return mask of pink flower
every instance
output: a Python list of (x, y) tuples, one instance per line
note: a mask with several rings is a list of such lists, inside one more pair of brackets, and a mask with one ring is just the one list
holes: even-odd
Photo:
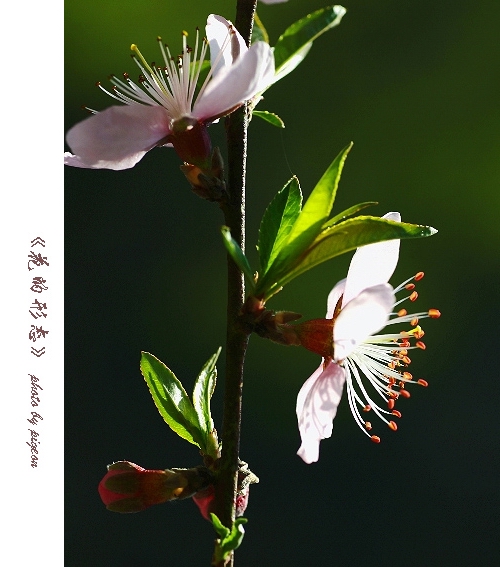
[[(394, 312), (395, 307), (407, 299), (414, 301), (418, 296), (415, 291), (397, 302), (394, 295), (403, 290), (413, 290), (415, 286), (412, 282), (420, 280), (424, 274), (420, 272), (394, 289), (387, 283), (396, 268), (399, 254), (399, 240), (392, 240), (360, 247), (354, 254), (346, 278), (338, 283), (329, 294), (327, 317), (333, 327), (332, 352), (324, 357), (320, 366), (303, 385), (298, 395), (296, 409), (302, 444), (297, 454), (307, 463), (317, 462), (319, 455), (319, 445), (321, 440), (331, 436), (335, 417), (345, 384), (350, 408), (357, 424), (374, 442), (380, 442), (380, 438), (370, 433), (372, 425), (361, 416), (361, 412), (373, 412), (393, 430), (398, 428), (392, 417), (401, 417), (401, 413), (394, 409), (395, 401), (400, 397), (411, 397), (405, 386), (412, 381), (412, 376), (406, 369), (410, 362), (407, 350), (415, 348), (425, 349), (425, 345), (420, 340), (424, 334), (418, 323), (419, 318), (440, 316), (439, 311), (432, 309), (427, 312), (408, 314), (405, 309)], [(399, 323), (404, 324), (410, 323), (412, 330), (382, 335), (374, 335), (386, 326)], [(399, 213), (388, 213), (383, 218), (399, 222), (401, 218)], [(375, 402), (373, 395), (382, 398), (385, 409)], [(427, 387), (427, 382), (421, 379), (414, 382)], [(320, 335), (326, 325), (318, 325)], [(365, 380), (371, 385), (369, 391), (366, 387)], [(314, 321), (308, 325), (314, 328)], [(413, 347), (409, 340), (415, 340)]]
[[(206, 125), (231, 112), (266, 88), (274, 80), (274, 57), (268, 43), (258, 42), (247, 48), (243, 39), (230, 22), (221, 17), (211, 14), (207, 20), (206, 32), (207, 38), (200, 43), (197, 32), (194, 49), (187, 45), (187, 34), (183, 33), (183, 53), (175, 59), (159, 40), (164, 66), (150, 67), (136, 46), (132, 45), (135, 60), (141, 72), (138, 86), (126, 73), (123, 80), (112, 76), (113, 91), (108, 91), (99, 85), (102, 90), (124, 105), (110, 107), (82, 121), (68, 131), (66, 139), (73, 153), (65, 152), (65, 164), (77, 167), (120, 170), (133, 167), (152, 147), (172, 144), (183, 161), (205, 168), (209, 164), (211, 148)], [(210, 46), (211, 68), (196, 97), (195, 90), (208, 46)]]

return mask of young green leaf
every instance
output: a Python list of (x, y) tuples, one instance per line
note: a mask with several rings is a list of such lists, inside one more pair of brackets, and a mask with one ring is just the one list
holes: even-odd
[(236, 549), (241, 545), (245, 532), (243, 526), (248, 520), (242, 517), (238, 518), (235, 520), (231, 530), (224, 526), (216, 515), (212, 513), (209, 513), (215, 530), (221, 539), (216, 540), (216, 545), (214, 555), (214, 563), (218, 564), (224, 560)]
[(266, 295), (266, 291), (285, 276), (289, 272), (293, 270), (298, 259), (309, 247), (320, 233), (330, 214), (335, 198), (342, 170), (348, 153), (352, 147), (352, 143), (338, 155), (321, 178), (310, 195), (275, 259), (273, 263), (269, 265), (267, 272), (258, 280), (256, 292), (257, 296)]
[(237, 265), (245, 276), (248, 286), (252, 292), (255, 286), (254, 281), (254, 277), (248, 261), (237, 242), (233, 239), (230, 232), (230, 228), (226, 226), (221, 226), (221, 232), (223, 237), (223, 241), (227, 251)]
[(266, 210), (262, 219), (259, 230), (259, 234), (258, 247), (262, 274), (264, 274), (277, 255), (280, 251), (301, 211), (302, 196), (298, 179), (294, 176), (275, 196)]
[(296, 68), (305, 57), (312, 45), (312, 42), (323, 33), (339, 24), (347, 9), (337, 5), (323, 8), (314, 12), (292, 24), (280, 37), (277, 42), (274, 49), (275, 67), (276, 71), (275, 82), (288, 74)]
[(370, 206), (378, 205), (378, 202), (368, 201), (370, 202), (365, 202), (352, 206), (328, 220), (322, 227), (322, 231), (340, 222), (345, 220), (349, 217), (352, 216), (361, 210)]
[(254, 110), (252, 113), (253, 116), (256, 116), (266, 121), (272, 125), (281, 128), (285, 128), (285, 125), (282, 119), (277, 115), (268, 111), (258, 111)]
[(428, 226), (392, 221), (378, 217), (366, 216), (358, 216), (330, 227), (321, 233), (303, 256), (298, 264), (279, 283), (280, 287), (294, 278), (315, 266), (334, 257), (355, 249), (360, 246), (391, 239), (421, 238), (435, 234), (437, 230)]
[(202, 449), (204, 453), (216, 458), (218, 451), (218, 445), (214, 436), (214, 423), (211, 415), (210, 402), (212, 396), (215, 388), (217, 374), (216, 363), (221, 351), (220, 347), (215, 354), (208, 360), (202, 369), (196, 380), (193, 391), (193, 403), (198, 419), (199, 427), (205, 439), (204, 447)]
[(163, 418), (175, 433), (189, 442), (203, 449), (204, 443), (204, 437), (199, 428), (198, 417), (191, 401), (181, 383), (169, 368), (150, 353), (142, 352), (140, 367), (156, 406)]

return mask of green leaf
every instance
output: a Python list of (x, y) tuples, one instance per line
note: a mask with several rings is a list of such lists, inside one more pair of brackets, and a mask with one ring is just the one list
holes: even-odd
[(214, 423), (211, 415), (210, 402), (212, 396), (215, 388), (217, 375), (216, 363), (221, 351), (220, 347), (215, 354), (209, 359), (202, 369), (196, 380), (193, 391), (193, 403), (198, 419), (199, 427), (205, 439), (204, 446), (202, 450), (204, 453), (216, 458), (218, 451), (218, 445), (214, 431)]
[(252, 113), (253, 116), (259, 117), (276, 127), (285, 128), (285, 125), (282, 119), (277, 115), (268, 111), (258, 111), (254, 110)]
[(255, 13), (253, 29), (252, 30), (251, 44), (257, 41), (263, 41), (269, 44), (269, 37), (267, 32), (264, 26), (257, 13)]
[(227, 251), (237, 265), (244, 274), (252, 292), (255, 286), (253, 274), (248, 261), (237, 242), (232, 238), (229, 227), (225, 226), (221, 226), (221, 232), (223, 237), (223, 241)]
[(312, 42), (323, 33), (339, 24), (346, 11), (342, 6), (335, 5), (323, 8), (312, 13), (296, 22), (286, 29), (280, 37), (275, 45), (274, 52), (276, 75), (276, 81), (285, 76), (295, 69), (300, 62), (304, 59), (312, 45)]
[(262, 274), (264, 274), (281, 249), (301, 211), (302, 196), (298, 179), (294, 176), (276, 195), (264, 213), (259, 230), (259, 236), (258, 247)]
[(277, 283), (290, 271), (294, 268), (298, 259), (309, 247), (320, 233), (331, 212), (343, 167), (348, 153), (352, 147), (352, 143), (340, 152), (316, 185), (293, 226), (285, 242), (282, 246), (272, 265), (268, 269), (267, 273), (260, 278), (257, 284), (256, 296), (267, 295), (267, 290), (275, 287)]
[(427, 226), (398, 222), (377, 217), (367, 216), (359, 216), (340, 223), (328, 228), (320, 234), (300, 260), (296, 267), (287, 274), (279, 284), (283, 285), (304, 272), (325, 261), (361, 246), (387, 240), (396, 239), (418, 238), (430, 236), (438, 232), (434, 228)]
[(214, 555), (214, 563), (217, 564), (224, 560), (236, 549), (241, 545), (245, 532), (243, 526), (248, 520), (242, 517), (238, 518), (235, 520), (231, 530), (224, 526), (223, 526), (216, 514), (210, 513), (211, 520), (215, 530), (220, 537), (216, 544)]
[(204, 437), (199, 428), (198, 417), (192, 403), (182, 385), (170, 369), (150, 353), (142, 352), (140, 367), (156, 406), (163, 418), (175, 433), (189, 442), (202, 448), (204, 444)]
[(370, 202), (365, 202), (352, 206), (340, 213), (336, 215), (329, 220), (322, 226), (322, 231), (342, 221), (355, 214), (361, 210), (370, 206), (378, 205), (378, 202), (368, 201)]

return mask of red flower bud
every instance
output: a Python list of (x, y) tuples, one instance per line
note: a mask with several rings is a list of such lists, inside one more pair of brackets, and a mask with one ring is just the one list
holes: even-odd
[(120, 461), (108, 466), (108, 472), (99, 484), (98, 489), (101, 498), (108, 510), (123, 513), (139, 512), (154, 504), (158, 504), (171, 500), (186, 498), (192, 496), (196, 491), (204, 488), (211, 479), (209, 471), (203, 467), (199, 467), (191, 469), (182, 469), (148, 470), (128, 461)]

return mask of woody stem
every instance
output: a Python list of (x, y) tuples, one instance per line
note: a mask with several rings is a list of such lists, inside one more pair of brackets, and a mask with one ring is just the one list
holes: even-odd
[[(216, 504), (217, 514), (223, 525), (231, 528), (235, 519), (235, 500), (236, 494), (241, 422), (243, 375), (244, 360), (249, 338), (248, 332), (238, 324), (238, 316), (243, 305), (245, 294), (244, 275), (228, 255), (227, 266), (228, 297), (227, 302), (227, 334), (223, 425), (221, 438), (222, 450), (219, 475), (216, 490)], [(227, 179), (229, 196), (226, 202), (221, 205), (224, 213), (225, 223), (231, 230), (231, 234), (244, 252), (245, 245), (245, 192), (248, 114), (246, 104), (226, 118), (226, 133), (228, 157)], [(249, 45), (256, 5), (256, 0), (237, 0), (235, 26)], [(226, 565), (232, 567), (234, 563), (234, 555)]]

